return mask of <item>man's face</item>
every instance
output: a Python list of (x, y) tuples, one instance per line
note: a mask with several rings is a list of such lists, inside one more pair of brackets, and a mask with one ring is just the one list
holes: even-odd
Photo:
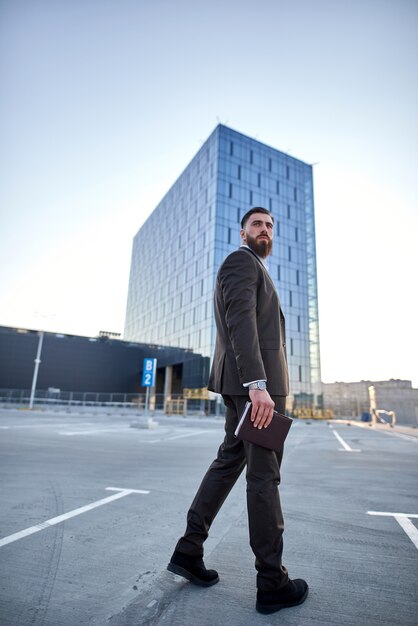
[(253, 213), (249, 218), (245, 226), (245, 228), (240, 231), (242, 241), (246, 244), (258, 255), (263, 259), (270, 255), (272, 251), (274, 228), (272, 219), (269, 215), (262, 213)]

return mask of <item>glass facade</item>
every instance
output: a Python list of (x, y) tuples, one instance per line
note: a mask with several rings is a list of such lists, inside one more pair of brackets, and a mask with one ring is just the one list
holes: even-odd
[(217, 270), (225, 257), (240, 245), (240, 219), (251, 206), (262, 206), (270, 210), (275, 219), (275, 237), (272, 254), (268, 260), (270, 274), (276, 285), (286, 319), (288, 355), (291, 391), (294, 398), (316, 399), (321, 392), (314, 213), (312, 167), (305, 163), (220, 124), (211, 135), (135, 236), (133, 246), (124, 336), (126, 340), (187, 348), (208, 357), (212, 357), (215, 343), (215, 327), (213, 313), (213, 293)]

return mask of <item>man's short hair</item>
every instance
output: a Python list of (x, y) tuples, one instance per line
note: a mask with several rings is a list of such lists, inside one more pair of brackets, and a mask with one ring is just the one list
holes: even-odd
[(251, 215), (255, 213), (263, 213), (271, 217), (271, 218), (274, 224), (274, 218), (272, 214), (266, 209), (262, 207), (253, 207), (244, 215), (241, 221), (241, 228), (244, 229), (247, 222)]

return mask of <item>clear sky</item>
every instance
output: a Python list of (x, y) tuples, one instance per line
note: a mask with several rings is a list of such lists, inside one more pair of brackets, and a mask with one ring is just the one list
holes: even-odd
[(324, 382), (408, 378), (418, 387), (417, 295), (418, 247), (418, 122), (418, 2), (412, 0), (105, 0), (0, 0), (0, 160), (0, 324), (96, 336), (99, 330), (123, 332), (132, 237), (219, 122), (314, 165), (322, 378)]

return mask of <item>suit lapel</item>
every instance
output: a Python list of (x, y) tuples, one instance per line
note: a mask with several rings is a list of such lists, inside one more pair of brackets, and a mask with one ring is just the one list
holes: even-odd
[(246, 251), (254, 256), (254, 257), (258, 262), (262, 268), (266, 277), (268, 277), (268, 278), (274, 289), (275, 289), (275, 287), (272, 279), (267, 269), (261, 260), (254, 251), (249, 248), (242, 246), (238, 249)]
[(247, 251), (255, 257), (262, 268), (264, 272), (264, 275), (269, 282), (275, 293), (277, 297), (280, 314), (280, 315), (284, 322), (285, 318), (284, 315), (282, 311), (280, 300), (277, 290), (271, 277), (267, 269), (262, 262), (258, 256), (249, 248), (243, 247), (238, 248), (241, 250)]

